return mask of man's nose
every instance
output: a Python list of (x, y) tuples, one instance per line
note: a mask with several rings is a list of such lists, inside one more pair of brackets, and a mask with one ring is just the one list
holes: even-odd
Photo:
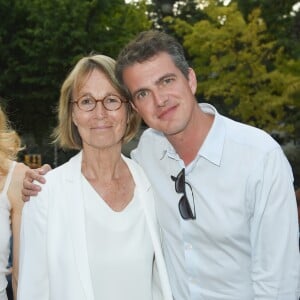
[(155, 103), (158, 107), (162, 107), (166, 105), (169, 99), (169, 98), (167, 94), (162, 92), (163, 91), (157, 91), (153, 93), (153, 96)]

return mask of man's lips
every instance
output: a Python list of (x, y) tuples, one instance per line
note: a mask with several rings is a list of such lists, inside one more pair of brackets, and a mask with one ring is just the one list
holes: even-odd
[(166, 108), (159, 112), (158, 117), (159, 119), (163, 119), (168, 117), (169, 116), (174, 112), (177, 107), (177, 105), (176, 105)]

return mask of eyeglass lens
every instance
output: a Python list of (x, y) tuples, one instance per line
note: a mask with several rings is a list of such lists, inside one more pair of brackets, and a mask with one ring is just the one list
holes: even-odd
[[(196, 215), (194, 214), (192, 210), (188, 199), (192, 199), (194, 202), (193, 192), (190, 185), (186, 182), (185, 181), (185, 169), (183, 168), (176, 177), (172, 176), (171, 177), (172, 180), (175, 181), (175, 189), (177, 193), (183, 193), (183, 195), (179, 201), (178, 205), (180, 214), (182, 218), (186, 220), (189, 219), (196, 219)], [(185, 186), (186, 184), (188, 187), (188, 196), (190, 197), (187, 197), (187, 192)], [(194, 209), (195, 211), (195, 206)]]
[(98, 100), (91, 96), (92, 95), (88, 95), (83, 97), (76, 101), (76, 104), (77, 102), (79, 108), (84, 111), (90, 111), (94, 110), (98, 102), (101, 102), (105, 109), (110, 111), (117, 110), (121, 107), (122, 103), (122, 101), (118, 96), (114, 95), (109, 95), (102, 99)]
[(175, 179), (175, 189), (177, 193), (184, 193), (185, 191), (185, 169), (182, 169), (179, 173)]
[(179, 202), (179, 210), (181, 215), (183, 219), (194, 219), (194, 216), (189, 203), (186, 196), (182, 196), (182, 197)]

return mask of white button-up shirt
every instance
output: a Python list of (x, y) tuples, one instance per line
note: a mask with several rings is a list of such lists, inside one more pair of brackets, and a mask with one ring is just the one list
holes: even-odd
[[(215, 115), (213, 125), (194, 161), (186, 167), (186, 180), (192, 187), (195, 204), (196, 220), (183, 220), (179, 213), (178, 202), (182, 195), (177, 193), (171, 175), (176, 176), (185, 165), (164, 136), (153, 129), (146, 130), (141, 138), (137, 149), (132, 152), (132, 157), (142, 165), (155, 189), (157, 213), (162, 230), (164, 253), (175, 300), (191, 299), (196, 300), (249, 300), (258, 299), (297, 300), (297, 284), (299, 275), (298, 224), (296, 203), (293, 185), (293, 175), (289, 164), (279, 145), (267, 134), (261, 130), (234, 121), (222, 116), (210, 104), (201, 104), (202, 111)], [(193, 210), (193, 200), (189, 199)]]

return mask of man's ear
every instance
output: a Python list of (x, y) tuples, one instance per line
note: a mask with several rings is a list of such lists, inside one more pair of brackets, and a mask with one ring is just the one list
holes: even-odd
[(188, 79), (189, 85), (194, 95), (196, 93), (197, 87), (197, 78), (195, 72), (192, 68), (189, 68)]

